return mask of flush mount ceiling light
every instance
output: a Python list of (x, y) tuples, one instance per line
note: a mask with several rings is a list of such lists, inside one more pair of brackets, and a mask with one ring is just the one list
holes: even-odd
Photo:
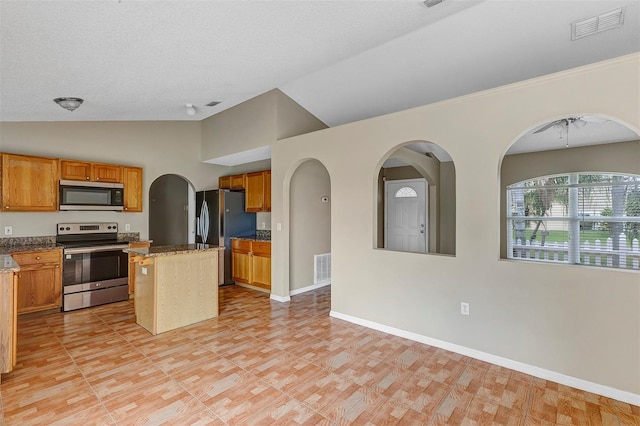
[(55, 98), (53, 101), (63, 108), (72, 111), (76, 110), (84, 101), (83, 99), (75, 97), (61, 97), (59, 98)]
[(196, 113), (196, 108), (191, 104), (185, 104), (186, 112), (186, 114), (190, 116), (194, 116)]
[(424, 3), (426, 7), (431, 7), (436, 5), (442, 2), (444, 0), (426, 0), (422, 2)]

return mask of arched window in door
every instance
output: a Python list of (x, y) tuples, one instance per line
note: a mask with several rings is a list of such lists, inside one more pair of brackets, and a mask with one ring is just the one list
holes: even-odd
[(413, 188), (409, 187), (403, 187), (396, 191), (395, 196), (397, 198), (407, 198), (418, 197), (417, 193)]

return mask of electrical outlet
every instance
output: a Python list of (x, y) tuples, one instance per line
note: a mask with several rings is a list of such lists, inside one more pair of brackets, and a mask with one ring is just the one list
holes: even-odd
[(461, 302), (460, 309), (460, 313), (463, 315), (470, 315), (470, 308), (469, 303), (463, 302)]
[(4, 235), (11, 235), (13, 234), (12, 227), (13, 226), (5, 226), (4, 229)]
[(142, 267), (141, 270), (141, 271), (143, 275), (147, 275), (147, 269), (146, 267)]
[(267, 223), (263, 222), (261, 224), (261, 229), (264, 229), (262, 230), (266, 229), (266, 224)]
[(125, 224), (125, 231), (130, 231), (131, 229), (131, 225), (129, 224)]

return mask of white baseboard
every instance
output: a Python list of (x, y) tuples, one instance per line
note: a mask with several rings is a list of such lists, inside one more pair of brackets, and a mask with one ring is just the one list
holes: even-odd
[(314, 290), (330, 285), (331, 284), (330, 280), (325, 282), (308, 286), (290, 291), (288, 295), (292, 296)]
[(566, 375), (481, 351), (414, 333), (337, 312), (331, 311), (330, 316), (369, 328), (450, 351), (517, 371), (561, 384), (635, 405), (640, 406), (640, 395)]
[(292, 299), (288, 296), (282, 297), (283, 296), (278, 296), (272, 293), (270, 296), (270, 299), (273, 300), (280, 302), (288, 302)]

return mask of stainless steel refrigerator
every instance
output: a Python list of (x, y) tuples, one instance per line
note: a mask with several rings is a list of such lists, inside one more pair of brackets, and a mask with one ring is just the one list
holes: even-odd
[(245, 212), (245, 194), (241, 192), (235, 192), (227, 190), (213, 190), (196, 192), (196, 243), (203, 243), (225, 247), (224, 253), (219, 258), (219, 285), (232, 284), (231, 253), (231, 237), (255, 236), (256, 232), (256, 214)]

